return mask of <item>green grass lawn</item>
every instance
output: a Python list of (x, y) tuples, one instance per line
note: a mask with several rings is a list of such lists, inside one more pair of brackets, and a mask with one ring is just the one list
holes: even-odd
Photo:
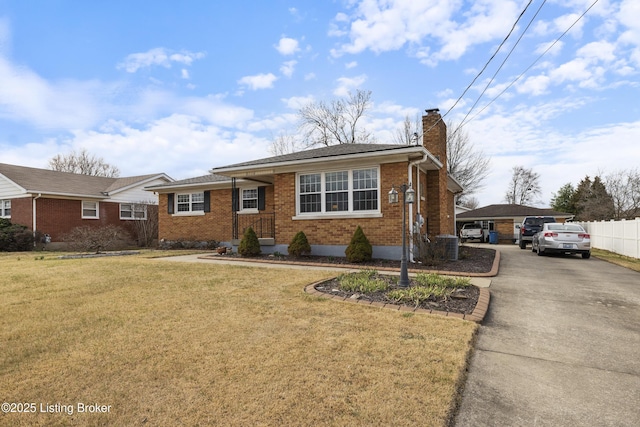
[[(225, 266), (202, 263), (185, 263), (153, 259), (151, 255), (59, 260), (55, 254), (34, 253), (0, 254), (0, 401), (35, 405), (36, 413), (0, 413), (0, 425), (24, 426), (41, 425), (190, 425), (276, 425), (301, 426), (345, 425), (446, 426), (456, 402), (477, 324), (456, 319), (391, 311), (337, 302), (303, 294), (304, 285), (332, 276), (330, 272)], [(108, 413), (78, 412), (78, 404), (108, 406)]]

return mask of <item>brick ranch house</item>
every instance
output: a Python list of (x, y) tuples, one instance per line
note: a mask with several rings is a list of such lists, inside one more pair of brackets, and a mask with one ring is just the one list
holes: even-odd
[(245, 229), (250, 226), (257, 232), (264, 253), (287, 253), (287, 247), (296, 233), (304, 231), (315, 255), (342, 256), (357, 226), (361, 226), (372, 245), (374, 258), (400, 259), (401, 253), (402, 203), (388, 204), (388, 194), (394, 185), (397, 192), (403, 183), (411, 183), (416, 193), (416, 203), (407, 206), (409, 224), (420, 215), (423, 219), (418, 233), (432, 238), (440, 234), (455, 234), (454, 194), (462, 190), (459, 184), (448, 175), (446, 163), (446, 126), (437, 110), (429, 110), (423, 118), (423, 145), (342, 144), (262, 159), (212, 169), (210, 175), (146, 187), (159, 195), (159, 238), (167, 241), (190, 240), (202, 241), (213, 240), (237, 247)]
[[(163, 184), (173, 180), (164, 173), (118, 178), (97, 177), (0, 163), (0, 217), (9, 219), (12, 223), (22, 225), (50, 236), (52, 247), (60, 246), (64, 236), (76, 227), (87, 225), (93, 227), (112, 225), (120, 226), (130, 231), (131, 220), (146, 219), (151, 215), (157, 215), (157, 207), (150, 205), (157, 204), (157, 196), (144, 190), (145, 186)], [(151, 204), (145, 207), (142, 203)]]

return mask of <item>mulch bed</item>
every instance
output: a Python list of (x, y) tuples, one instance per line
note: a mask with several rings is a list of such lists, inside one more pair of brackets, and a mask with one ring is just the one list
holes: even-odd
[[(496, 253), (494, 249), (463, 246), (459, 246), (459, 259), (455, 261), (443, 261), (430, 265), (426, 265), (419, 263), (408, 263), (408, 267), (410, 271), (430, 271), (449, 272), (463, 275), (466, 273), (487, 273), (491, 271)], [(368, 262), (359, 263), (355, 265), (351, 263), (344, 257), (319, 256), (309, 255), (311, 256), (294, 257), (283, 255), (264, 254), (253, 257), (244, 257), (236, 253), (232, 254), (220, 255), (225, 257), (250, 260), (267, 261), (273, 263), (298, 263), (352, 267), (364, 269), (370, 269), (393, 270), (399, 271), (400, 267), (400, 261), (381, 259), (374, 259)]]
[[(388, 291), (362, 294), (355, 292), (346, 292), (339, 289), (339, 284), (337, 278), (317, 285), (316, 284), (315, 289), (320, 292), (353, 300), (362, 300), (387, 304), (392, 304), (409, 306), (413, 308), (419, 308), (438, 311), (455, 313), (470, 314), (474, 311), (479, 297), (479, 288), (473, 285), (456, 288), (452, 294), (446, 298), (437, 298), (432, 296), (430, 299), (418, 305), (412, 305), (399, 303), (387, 297)], [(399, 289), (394, 283), (390, 276), (380, 275), (380, 277), (386, 279), (391, 286), (389, 290)], [(414, 286), (418, 283), (410, 279), (410, 286)]]
[[(418, 263), (409, 263), (408, 267), (411, 272), (436, 272), (449, 273), (463, 276), (467, 273), (487, 273), (491, 271), (496, 254), (494, 249), (463, 246), (459, 246), (459, 259), (455, 261), (443, 261), (433, 265), (425, 265)], [(480, 292), (476, 286), (459, 287), (449, 298), (433, 298), (420, 305), (410, 307), (445, 312), (471, 314), (476, 306)], [(387, 297), (385, 292), (362, 294), (345, 292), (340, 290), (336, 279), (315, 285), (315, 289), (320, 292), (353, 300), (361, 300), (389, 304), (398, 304)], [(297, 258), (287, 256), (261, 255), (250, 259), (257, 259), (276, 263), (280, 262), (284, 263), (291, 262), (310, 264), (354, 267), (345, 257), (307, 256)], [(400, 271), (400, 261), (375, 259), (368, 262), (358, 263), (357, 267), (363, 269), (371, 269), (381, 271), (387, 270)], [(388, 276), (382, 276), (388, 279), (392, 287), (396, 286), (393, 279)], [(244, 258), (236, 254), (227, 255), (222, 256)], [(414, 286), (416, 282), (410, 279), (410, 286)]]

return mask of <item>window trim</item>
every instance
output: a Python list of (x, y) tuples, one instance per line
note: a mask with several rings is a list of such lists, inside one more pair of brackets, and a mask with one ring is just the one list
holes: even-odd
[[(174, 211), (173, 216), (188, 216), (205, 215), (205, 190), (200, 192), (184, 193), (175, 193), (174, 200)], [(178, 202), (179, 196), (189, 195), (189, 200), (188, 202)], [(189, 210), (180, 211), (178, 209), (179, 204), (187, 204), (189, 205)], [(202, 195), (202, 201), (193, 201), (193, 195)], [(202, 209), (197, 210), (193, 210), (193, 206), (195, 203), (202, 204)]]
[[(259, 191), (257, 186), (252, 187), (239, 187), (239, 208), (238, 213), (258, 213), (259, 201)], [(255, 200), (256, 208), (244, 208), (244, 191), (250, 191), (255, 189), (255, 198), (248, 198), (245, 200)]]
[[(362, 166), (345, 168), (297, 172), (295, 178), (296, 182), (295, 191), (295, 213), (294, 220), (302, 219), (353, 218), (373, 218), (382, 217), (381, 206), (381, 184), (380, 169), (379, 165), (373, 165), (371, 166)], [(377, 191), (377, 208), (370, 210), (354, 210), (354, 193), (363, 189), (354, 190), (353, 172), (368, 169), (376, 170), (376, 178), (377, 186), (371, 189)], [(348, 209), (345, 211), (326, 211), (326, 173), (348, 172)], [(321, 183), (320, 188), (321, 201), (320, 205), (321, 211), (317, 212), (301, 212), (300, 205), (300, 177), (306, 175), (312, 175), (319, 174)]]
[[(81, 203), (81, 218), (84, 219), (99, 219), (99, 210), (100, 212), (99, 203), (101, 202), (97, 201), (83, 200)], [(85, 203), (88, 203), (95, 204), (95, 215), (93, 216), (85, 215), (85, 210), (94, 210), (93, 208), (89, 209), (90, 208), (85, 208)]]
[[(119, 203), (119, 214), (120, 220), (147, 220), (147, 205), (138, 203)], [(133, 213), (131, 217), (122, 217), (123, 209), (124, 204), (125, 205), (131, 206), (131, 210), (127, 212)], [(136, 207), (142, 207), (142, 210), (137, 210), (137, 212), (143, 212), (143, 217), (139, 218), (135, 217)]]
[[(11, 218), (11, 208), (12, 210), (11, 203), (11, 199), (0, 199), (0, 218)], [(7, 208), (9, 212), (8, 216), (6, 212)], [(8, 208), (4, 206), (8, 203)]]

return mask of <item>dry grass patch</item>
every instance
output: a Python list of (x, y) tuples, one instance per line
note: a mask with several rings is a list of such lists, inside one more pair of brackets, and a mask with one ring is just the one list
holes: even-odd
[(477, 326), (471, 322), (424, 315), (417, 315), (338, 303), (302, 293), (306, 284), (331, 276), (328, 272), (252, 268), (154, 260), (139, 256), (59, 260), (48, 254), (41, 260), (30, 254), (0, 254), (0, 348), (0, 386), (3, 401), (50, 404), (75, 405), (79, 402), (112, 406), (107, 414), (72, 413), (0, 414), (0, 425), (236, 425), (445, 425), (448, 421), (466, 365), (466, 358)]
[(611, 252), (609, 251), (598, 249), (592, 249), (592, 255), (598, 258), (609, 262), (614, 264), (619, 265), (632, 270), (640, 272), (640, 260)]

